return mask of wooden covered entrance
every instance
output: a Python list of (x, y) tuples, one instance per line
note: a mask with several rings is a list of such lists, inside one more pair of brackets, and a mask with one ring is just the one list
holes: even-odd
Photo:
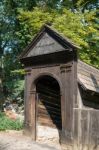
[(30, 136), (31, 136), (33, 140), (37, 140), (38, 125), (49, 126), (53, 128), (56, 128), (59, 132), (59, 140), (61, 144), (65, 145), (69, 145), (73, 144), (73, 109), (74, 103), (76, 102), (77, 96), (77, 53), (76, 49), (77, 47), (68, 40), (59, 35), (58, 33), (47, 26), (44, 26), (39, 33), (21, 55), (20, 57), (21, 61), (25, 66), (25, 73), (26, 71), (25, 80), (25, 119), (24, 132)]
[[(37, 117), (36, 121), (37, 119), (36, 125), (37, 123), (36, 127), (37, 125), (36, 139), (39, 138), (38, 136), (43, 133), (38, 133), (39, 131), (40, 126), (42, 127), (42, 126), (46, 127), (55, 128), (58, 130), (59, 135), (59, 137), (61, 132), (62, 128), (62, 124), (61, 111), (61, 101), (60, 88), (58, 83), (57, 80), (52, 77), (48, 75), (44, 75), (38, 78), (40, 79), (37, 79), (35, 85), (36, 83), (36, 91), (37, 95), (36, 100), (37, 98), (36, 102), (37, 100), (36, 104), (37, 108), (37, 112), (36, 117)], [(45, 128), (42, 130), (40, 130), (40, 132), (46, 132), (44, 131), (46, 128)], [(52, 132), (52, 138), (56, 138), (55, 136)], [(58, 137), (57, 137), (58, 140), (60, 138)], [(45, 131), (47, 132), (49, 131)]]
[(54, 30), (47, 26), (44, 26), (41, 30), (26, 49), (21, 55), (20, 58), (25, 67), (25, 92), (24, 96), (25, 108), (25, 119), (24, 130), (25, 134), (31, 136), (33, 140), (37, 139), (38, 130), (41, 123), (44, 127), (49, 126), (58, 129), (59, 132), (60, 142), (62, 146), (69, 150), (99, 150), (99, 70), (79, 60), (77, 60), (77, 50), (76, 52), (77, 47), (66, 38), (62, 36)]

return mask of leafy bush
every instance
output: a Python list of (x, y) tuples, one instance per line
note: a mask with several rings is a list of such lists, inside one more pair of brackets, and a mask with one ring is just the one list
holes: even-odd
[(6, 117), (4, 113), (0, 113), (0, 131), (9, 130), (21, 130), (23, 127), (23, 122), (18, 119), (16, 120), (12, 120), (7, 117)]

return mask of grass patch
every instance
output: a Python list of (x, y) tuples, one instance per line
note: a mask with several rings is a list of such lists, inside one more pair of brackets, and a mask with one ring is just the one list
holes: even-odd
[(21, 130), (23, 127), (23, 121), (18, 120), (20, 119), (14, 120), (12, 120), (5, 116), (5, 114), (0, 112), (0, 131), (11, 130)]

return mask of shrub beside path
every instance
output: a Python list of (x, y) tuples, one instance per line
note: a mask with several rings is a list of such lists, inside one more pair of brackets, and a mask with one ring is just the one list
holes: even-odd
[(61, 146), (51, 146), (47, 144), (42, 144), (35, 142), (32, 141), (31, 138), (27, 137), (22, 134), (22, 131), (6, 131), (4, 132), (0, 132), (0, 150), (61, 150), (60, 147)]

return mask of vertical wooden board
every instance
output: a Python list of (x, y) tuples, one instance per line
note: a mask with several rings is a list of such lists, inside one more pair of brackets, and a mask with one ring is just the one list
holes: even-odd
[(33, 140), (36, 140), (36, 93), (37, 92), (33, 91), (30, 93), (29, 102), (29, 126), (31, 134)]
[(88, 111), (86, 110), (82, 110), (81, 113), (81, 133), (80, 146), (80, 150), (88, 150), (88, 142), (89, 136), (88, 123), (89, 123), (88, 118)]
[(73, 91), (74, 99), (73, 108), (78, 108), (78, 97), (77, 99), (78, 88), (77, 75), (77, 53), (75, 53), (74, 59), (75, 59), (73, 63), (74, 63), (73, 71), (74, 77), (74, 89), (73, 87), (74, 93)]
[(65, 133), (67, 141), (69, 142), (69, 139), (71, 143), (72, 135), (73, 119), (73, 82), (72, 84), (73, 78), (73, 71), (72, 73), (73, 66), (69, 68), (69, 69), (70, 70), (66, 69), (65, 78), (66, 79), (65, 82), (66, 80), (65, 85)]
[(62, 104), (62, 141), (60, 141), (64, 144), (69, 144), (71, 142), (72, 132), (73, 111), (73, 94), (72, 90), (73, 91), (72, 89), (71, 82), (73, 78), (72, 73), (72, 67), (71, 65), (68, 69), (67, 64), (66, 66), (62, 65), (64, 66), (61, 66), (61, 70), (62, 86), (63, 84), (62, 91), (62, 100), (61, 98)]
[(24, 96), (24, 116), (25, 114), (24, 123), (24, 128), (26, 128), (27, 116), (27, 108), (26, 110), (27, 102), (27, 75), (25, 73), (25, 83)]
[(29, 112), (30, 108), (30, 99), (29, 86), (29, 79), (30, 81), (29, 77), (30, 77), (28, 73), (28, 71), (25, 78), (25, 83), (26, 81), (25, 85), (26, 83), (25, 96), (25, 121), (26, 127), (29, 131), (30, 116), (31, 118), (30, 114), (30, 110)]
[(62, 89), (61, 93), (62, 91), (61, 96), (61, 108), (62, 122), (62, 127), (61, 140), (61, 144), (64, 144), (64, 140), (65, 134), (64, 136), (65, 128), (65, 93), (64, 95), (65, 91), (65, 86), (64, 82), (65, 76), (65, 72), (63, 71), (61, 71), (61, 75), (62, 85)]
[(78, 109), (74, 109), (73, 111), (74, 115), (74, 120), (73, 125), (74, 123), (73, 130), (73, 150), (78, 150), (79, 149), (78, 144), (78, 116), (79, 110)]
[(89, 135), (90, 133), (89, 138), (90, 136), (89, 141), (89, 149), (92, 150), (99, 150), (99, 112), (94, 110), (93, 110), (91, 111), (90, 112), (90, 128)]

